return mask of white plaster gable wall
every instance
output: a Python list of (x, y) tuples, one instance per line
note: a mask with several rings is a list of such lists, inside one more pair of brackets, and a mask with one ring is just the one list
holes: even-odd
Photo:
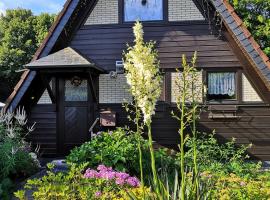
[(168, 0), (168, 17), (169, 21), (178, 21), (197, 20), (202, 20), (206, 19), (204, 17), (199, 10), (192, 0)]
[(244, 102), (262, 102), (262, 100), (253, 87), (247, 78), (243, 73), (242, 75), (242, 90), (243, 92), (242, 97)]
[(118, 74), (117, 78), (111, 78), (109, 74), (101, 74), (99, 77), (99, 103), (119, 103), (130, 102), (132, 101), (132, 97), (128, 90), (129, 87), (127, 83), (126, 76), (123, 74)]
[[(118, 3), (122, 1), (114, 0), (98, 0), (97, 4), (88, 18), (85, 24), (86, 25), (108, 24), (117, 24), (119, 21), (119, 7)], [(168, 17), (169, 21), (177, 21), (198, 20), (202, 20), (206, 19), (204, 17), (199, 10), (192, 0), (168, 0)]]
[(118, 0), (98, 0), (97, 4), (88, 18), (85, 24), (86, 25), (109, 24), (117, 24), (119, 20), (118, 19)]
[[(178, 100), (175, 98), (179, 97), (180, 93), (176, 80), (177, 80), (177, 77), (179, 77), (179, 72), (174, 72), (172, 73), (171, 74), (171, 102), (175, 102)], [(203, 79), (202, 72), (200, 71), (197, 76), (198, 78), (196, 87), (195, 91), (196, 90), (197, 101), (202, 102), (203, 98)], [(191, 95), (191, 88), (189, 92)]]
[[(46, 89), (39, 100), (37, 104), (52, 104), (52, 101), (50, 97), (47, 89)], [(52, 81), (50, 81), (50, 86), (52, 89)]]
[(43, 94), (39, 100), (37, 104), (52, 104), (52, 102), (47, 89), (46, 89)]

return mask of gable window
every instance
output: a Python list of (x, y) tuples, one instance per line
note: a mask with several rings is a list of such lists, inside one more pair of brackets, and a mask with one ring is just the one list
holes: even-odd
[(159, 21), (163, 20), (163, 0), (124, 0), (124, 21), (127, 22), (132, 22), (137, 20), (142, 21)]
[(232, 100), (236, 100), (236, 73), (234, 72), (209, 72), (207, 75), (207, 86), (208, 84), (207, 99), (209, 101), (213, 101)]

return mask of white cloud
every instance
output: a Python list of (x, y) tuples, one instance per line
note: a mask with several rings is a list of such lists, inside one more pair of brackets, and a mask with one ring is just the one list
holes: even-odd
[(2, 2), (0, 2), (0, 14), (5, 14), (5, 12), (6, 8), (4, 3)]

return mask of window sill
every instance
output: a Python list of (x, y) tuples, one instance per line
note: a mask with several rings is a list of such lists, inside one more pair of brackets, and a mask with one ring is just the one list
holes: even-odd
[[(220, 106), (225, 105), (235, 105), (239, 107), (261, 107), (261, 106), (265, 107), (269, 107), (270, 105), (270, 104), (269, 104), (262, 102), (257, 103), (253, 102), (241, 102), (243, 103), (235, 102), (231, 102), (215, 103), (211, 103), (205, 102), (207, 103), (200, 103), (200, 105), (201, 107), (217, 105), (217, 106), (220, 105)], [(177, 106), (175, 102), (170, 102), (172, 103), (166, 103), (171, 107), (175, 107)]]

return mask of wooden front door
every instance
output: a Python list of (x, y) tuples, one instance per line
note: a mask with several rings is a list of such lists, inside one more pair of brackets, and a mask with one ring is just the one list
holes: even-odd
[(59, 78), (59, 109), (58, 124), (59, 124), (58, 131), (58, 150), (59, 154), (64, 155), (68, 154), (70, 150), (76, 146), (78, 146), (87, 141), (91, 139), (90, 135), (88, 130), (91, 125), (93, 121), (93, 102), (90, 90), (89, 89), (89, 79), (77, 76), (73, 77)]

